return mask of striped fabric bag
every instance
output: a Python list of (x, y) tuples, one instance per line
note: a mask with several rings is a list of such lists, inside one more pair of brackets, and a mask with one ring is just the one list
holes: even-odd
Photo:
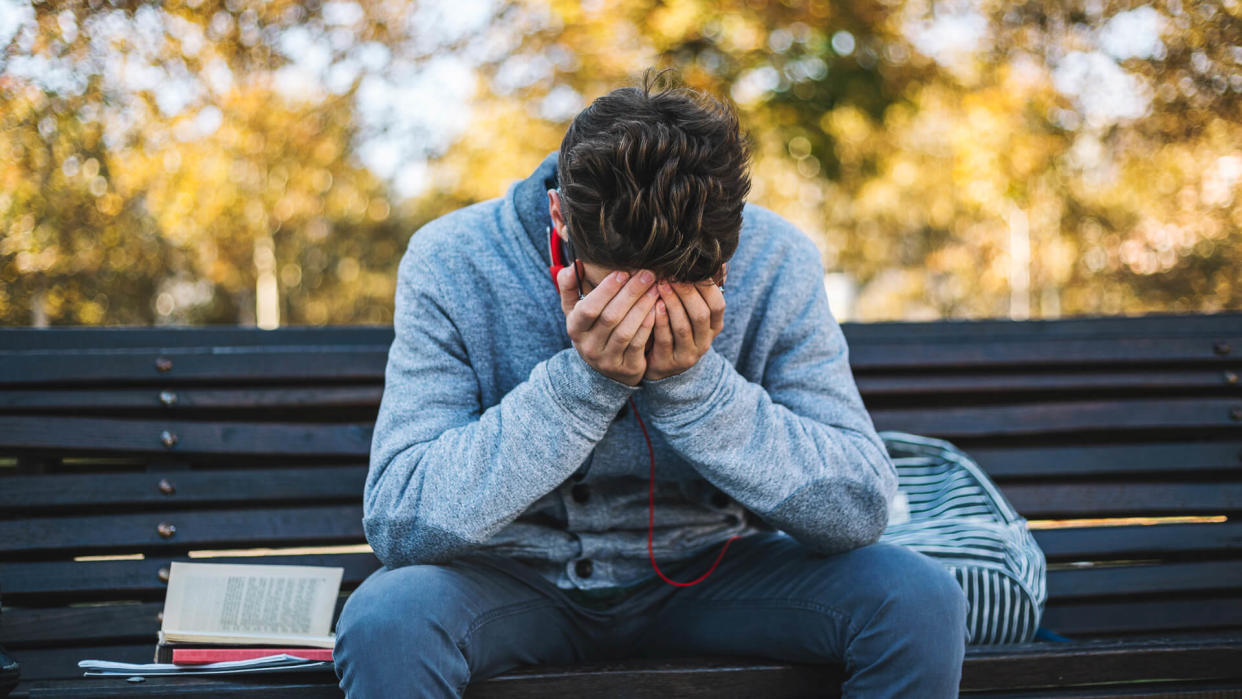
[(967, 622), (967, 643), (975, 645), (1025, 642), (1033, 639), (1042, 616), (1046, 597), (1045, 557), (1022, 519), (978, 465), (951, 442), (897, 431), (878, 431), (895, 464), (900, 487), (890, 512), (889, 524), (879, 540), (907, 547), (937, 559), (952, 571), (963, 588), (969, 603)]

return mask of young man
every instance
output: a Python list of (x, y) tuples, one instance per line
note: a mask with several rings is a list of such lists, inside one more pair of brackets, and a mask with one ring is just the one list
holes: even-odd
[(499, 199), (475, 204), (431, 222), (413, 236), (399, 267), (393, 342), (364, 495), (364, 527), (381, 567), (351, 595), (339, 619), (336, 664), (342, 687), (350, 697), (457, 697), (474, 682), (523, 664), (566, 664), (602, 658), (727, 654), (845, 665), (847, 696), (955, 697), (964, 653), (965, 597), (948, 570), (920, 553), (878, 542), (896, 486), (895, 469), (857, 393), (843, 335), (827, 304), (818, 249), (804, 234), (772, 212), (743, 202), (749, 189), (748, 152), (731, 108), (686, 89), (654, 89), (649, 72), (641, 88), (622, 88), (598, 99), (575, 119), (557, 151)]

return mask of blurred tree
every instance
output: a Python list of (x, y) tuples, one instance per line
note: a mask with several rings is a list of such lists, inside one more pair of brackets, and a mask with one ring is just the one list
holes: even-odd
[[(189, 2), (162, 4), (40, 3), (34, 7), (34, 30), (15, 36), (0, 68), (0, 151), (6, 154), (0, 167), (0, 324), (260, 323), (389, 322), (396, 264), (408, 230), (394, 219), (387, 185), (356, 160), (354, 95), (362, 78), (351, 51), (389, 38), (384, 8), (364, 13), (310, 3)], [(344, 66), (345, 79), (336, 91), (289, 89), (280, 82), (293, 32), (320, 37), (331, 65)]]
[[(729, 97), (738, 105), (755, 150), (753, 200), (789, 217), (820, 243), (826, 269), (858, 282), (857, 305), (838, 314), (864, 320), (1242, 309), (1242, 209), (1236, 202), (1242, 181), (1242, 2), (947, 3), (930, 0), (687, 0), (470, 2), (173, 0), (166, 3), (43, 2), (32, 6), (0, 66), (0, 323), (385, 322), (390, 318), (395, 270), (406, 237), (430, 217), (497, 195), (558, 145), (569, 120), (594, 97), (636, 80), (647, 65), (676, 67), (687, 86)], [(431, 93), (372, 111), (359, 106), (419, 77), (454, 56), (477, 74), (448, 81), (472, 109), (469, 124), (454, 141), (435, 141), (413, 118), (436, 114), (451, 95)], [(394, 163), (430, 158), (421, 195), (403, 200), (391, 189)]]
[[(426, 196), (496, 197), (502, 189), (500, 174), (457, 188), (450, 173), (483, 172), (486, 162), (531, 164), (557, 144), (569, 119), (594, 96), (635, 80), (642, 65), (675, 66), (689, 86), (733, 98), (756, 148), (754, 200), (784, 214), (822, 243), (827, 270), (849, 274), (862, 285), (855, 316), (865, 320), (995, 316), (1017, 317), (1242, 308), (1242, 237), (1235, 200), (1242, 177), (1239, 98), (1242, 93), (1242, 3), (1162, 3), (1139, 7), (1094, 2), (1084, 9), (1050, 3), (817, 2), (654, 0), (618, 4), (529, 1), (510, 8), (501, 25), (522, 38), (518, 47), (480, 67), (489, 84), (479, 97), (470, 143), (439, 162), (447, 186)], [(495, 128), (525, 118), (523, 130)]]

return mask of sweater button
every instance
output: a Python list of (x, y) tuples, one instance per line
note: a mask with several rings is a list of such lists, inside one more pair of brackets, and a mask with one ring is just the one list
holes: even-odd
[(589, 499), (590, 493), (589, 485), (580, 483), (573, 486), (571, 493), (574, 500), (579, 503), (584, 503)]
[(576, 562), (575, 569), (578, 575), (583, 578), (590, 577), (593, 571), (593, 562), (589, 559), (581, 559)]

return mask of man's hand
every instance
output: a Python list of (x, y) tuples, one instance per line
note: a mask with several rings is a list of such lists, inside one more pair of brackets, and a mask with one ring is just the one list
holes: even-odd
[(725, 304), (723, 293), (717, 285), (709, 281), (701, 283), (673, 283), (661, 282), (656, 285), (660, 298), (656, 305), (653, 346), (647, 357), (645, 380), (652, 381), (679, 374), (693, 366), (706, 352), (722, 329)]
[(560, 271), (557, 278), (568, 333), (576, 349), (586, 362), (600, 373), (621, 383), (636, 387), (644, 377), (647, 365), (644, 349), (655, 322), (655, 304), (658, 298), (652, 273), (643, 269), (631, 278), (621, 271), (613, 272), (583, 299), (579, 300), (575, 268), (571, 265)]

